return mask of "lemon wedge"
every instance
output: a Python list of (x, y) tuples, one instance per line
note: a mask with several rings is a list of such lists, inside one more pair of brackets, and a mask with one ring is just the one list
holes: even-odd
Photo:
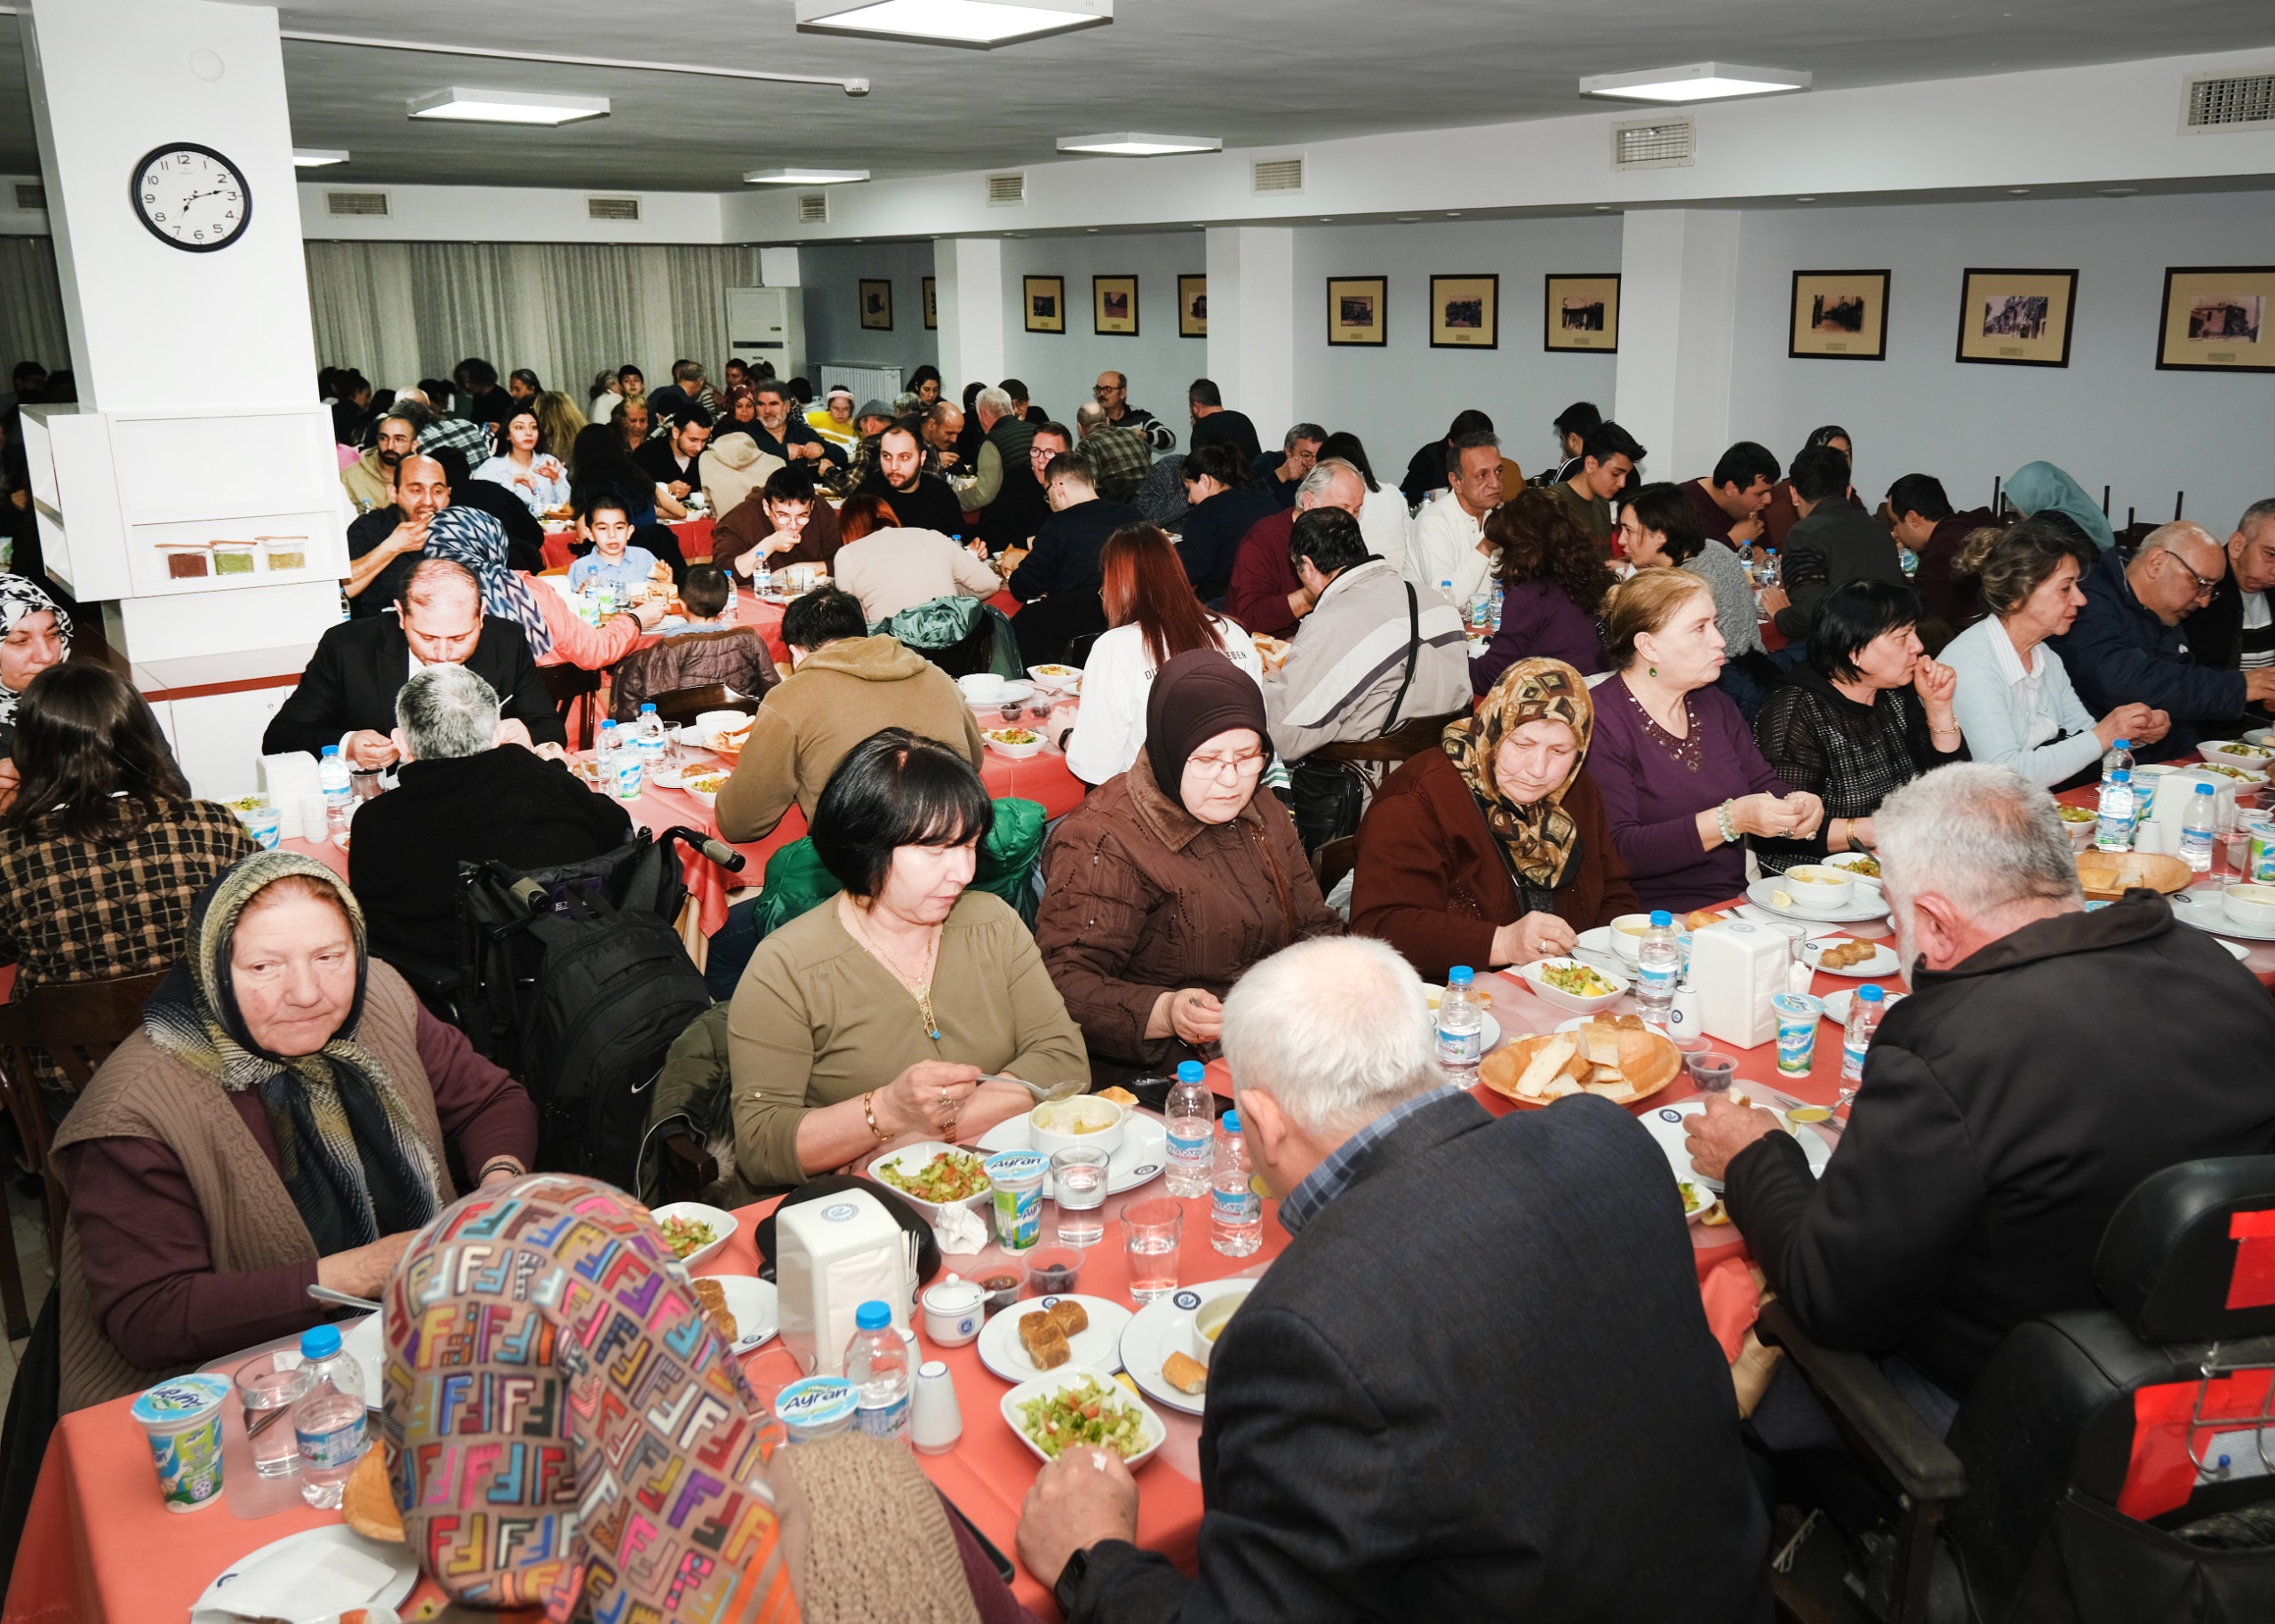
[(1782, 890), (1773, 889), (1772, 901), (1775, 905), (1782, 908), (1793, 906), (1793, 899), (1789, 894)]

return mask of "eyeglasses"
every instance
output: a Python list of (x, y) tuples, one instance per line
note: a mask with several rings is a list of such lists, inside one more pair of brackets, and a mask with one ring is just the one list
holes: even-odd
[(1237, 778), (1251, 771), (1260, 770), (1265, 760), (1265, 754), (1259, 750), (1225, 758), (1188, 757), (1187, 767), (1206, 777), (1221, 781), (1227, 778)]
[(2195, 571), (2180, 553), (2168, 548), (2163, 549), (2165, 555), (2172, 559), (2195, 582), (2197, 597), (2207, 596), (2215, 592), (2219, 583), (2219, 577), (2207, 577)]

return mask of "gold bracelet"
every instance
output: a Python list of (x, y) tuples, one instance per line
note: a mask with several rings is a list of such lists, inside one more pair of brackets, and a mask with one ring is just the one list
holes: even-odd
[(866, 1092), (862, 1098), (865, 1117), (869, 1129), (879, 1142), (888, 1142), (893, 1135), (879, 1126), (874, 1113), (873, 1103), (875, 1090)]

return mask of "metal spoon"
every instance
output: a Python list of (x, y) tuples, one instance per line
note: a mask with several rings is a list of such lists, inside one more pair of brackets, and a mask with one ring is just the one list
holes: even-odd
[(1080, 1082), (1071, 1079), (1048, 1087), (1005, 1075), (983, 1073), (976, 1080), (982, 1083), (1010, 1083), (1027, 1089), (1038, 1102), (1050, 1103), (1071, 1097), (1084, 1091)]
[(307, 1294), (311, 1299), (331, 1304), (375, 1313), (381, 1311), (382, 1306), (379, 1302), (357, 1297), (318, 1285), (310, 1285), (306, 1287)]

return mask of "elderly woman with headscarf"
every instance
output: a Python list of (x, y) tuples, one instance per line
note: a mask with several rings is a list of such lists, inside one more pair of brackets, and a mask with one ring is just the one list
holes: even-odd
[[(17, 707), (25, 690), (40, 673), (68, 659), (73, 627), (68, 617), (43, 589), (27, 577), (0, 573), (0, 759), (13, 756)], [(0, 783), (12, 791), (15, 781), (12, 768), (0, 766)]]
[(1601, 796), (1584, 768), (1595, 720), (1591, 694), (1580, 672), (1559, 659), (1531, 658), (1511, 665), (1470, 716), (1446, 727), (1440, 750), (1412, 756), (1383, 784), (1360, 827), (1352, 904), (1352, 930), (1389, 942), (1425, 977), (1441, 981), (1455, 964), (1482, 969), (1570, 952), (1579, 933), (1641, 907), (1606, 822)]
[(629, 655), (659, 622), (669, 605), (659, 596), (617, 613), (596, 627), (585, 621), (566, 595), (547, 580), (510, 568), (503, 529), (487, 515), (453, 506), (438, 512), (430, 521), (423, 555), (459, 562), (474, 574), (480, 584), (484, 614), (511, 621), (523, 628), (534, 661), (539, 667), (567, 665), (587, 670), (603, 670)]
[(2052, 463), (2041, 460), (2024, 464), (2007, 481), (2002, 490), (2008, 501), (2026, 517), (2051, 512), (2063, 515), (2079, 527), (2103, 554), (2116, 546), (2115, 534), (2107, 516), (2069, 474)]
[(1193, 1056), (1218, 1039), (1222, 997), (1248, 967), (1297, 941), (1343, 932), (1342, 920), (1326, 905), (1288, 810), (1259, 781), (1273, 755), (1262, 694), (1255, 681), (1216, 649), (1195, 649), (1165, 662), (1155, 674), (1146, 705), (1145, 744), (1128, 770), (1105, 783), (1062, 821), (1044, 855), (1048, 885), (1035, 929), (1047, 967), (1089, 1043), (1094, 1067), (1155, 1068)]
[(536, 1153), (536, 1112), (519, 1083), (474, 1053), (461, 1034), (427, 1012), (397, 974), (367, 955), (362, 912), (344, 881), (319, 862), (274, 850), (241, 861), (198, 900), (181, 959), (146, 1007), (142, 1025), (101, 1067), (54, 1140), (71, 1209), (60, 1271), (62, 1406), (68, 1412), (137, 1390), (234, 1349), (300, 1331), (327, 1314), (306, 1294), (310, 1285), (375, 1298), (413, 1233), (457, 1197), (451, 1158), (483, 1186), (520, 1176)]

